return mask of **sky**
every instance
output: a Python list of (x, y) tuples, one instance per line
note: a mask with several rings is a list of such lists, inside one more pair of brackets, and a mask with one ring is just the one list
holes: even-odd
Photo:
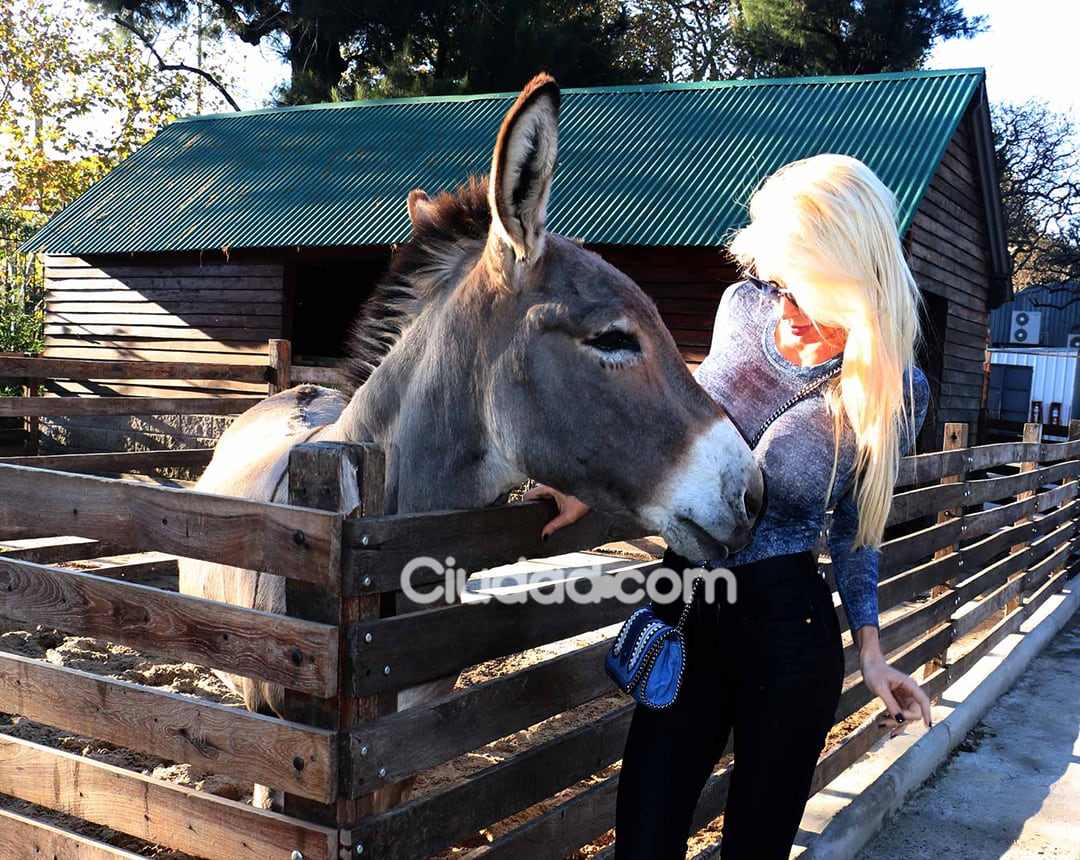
[(1074, 0), (961, 0), (960, 6), (967, 16), (986, 15), (989, 23), (988, 31), (969, 40), (955, 39), (937, 45), (927, 66), (937, 69), (983, 67), (987, 73), (987, 93), (991, 103), (1010, 102), (1021, 103), (1032, 98), (1047, 102), (1053, 111), (1068, 115), (1080, 136), (1080, 47), (1076, 39), (1077, 27), (1080, 23), (1080, 5)]

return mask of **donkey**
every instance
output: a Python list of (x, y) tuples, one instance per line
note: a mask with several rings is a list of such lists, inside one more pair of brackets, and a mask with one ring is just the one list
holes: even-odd
[[(197, 490), (279, 502), (286, 500), (288, 449), (302, 441), (375, 441), (386, 454), (386, 497), (389, 513), (486, 506), (530, 477), (662, 534), (676, 551), (693, 558), (718, 558), (745, 544), (761, 503), (762, 477), (743, 438), (721, 409), (695, 382), (651, 300), (626, 276), (580, 244), (545, 231), (546, 206), (556, 163), (559, 90), (553, 78), (541, 73), (527, 85), (505, 117), (494, 148), (490, 179), (471, 179), (459, 190), (432, 198), (417, 189), (407, 197), (413, 240), (398, 252), (356, 328), (350, 394), (305, 384), (274, 395), (241, 415), (222, 436)], [(181, 591), (276, 613), (285, 611), (285, 581), (277, 576), (187, 560), (181, 564)], [(281, 713), (282, 689), (242, 677), (226, 678), (251, 709)]]

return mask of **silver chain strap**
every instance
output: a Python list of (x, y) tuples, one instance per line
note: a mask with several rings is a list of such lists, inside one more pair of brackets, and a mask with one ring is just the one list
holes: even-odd
[(756, 433), (749, 444), (752, 449), (756, 448), (767, 429), (785, 412), (800, 401), (808, 397), (841, 372), (841, 366), (837, 365), (825, 375), (809, 382), (805, 385), (793, 396), (770, 415)]

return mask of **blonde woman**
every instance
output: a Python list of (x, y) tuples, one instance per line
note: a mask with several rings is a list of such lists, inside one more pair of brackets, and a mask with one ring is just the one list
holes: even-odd
[[(726, 808), (721, 854), (723, 860), (787, 858), (802, 816), (817, 758), (833, 723), (844, 675), (840, 630), (828, 587), (818, 569), (813, 550), (832, 510), (827, 536), (837, 585), (857, 647), (865, 684), (885, 703), (894, 734), (913, 719), (930, 720), (929, 700), (915, 681), (886, 664), (878, 640), (877, 560), (899, 458), (913, 440), (926, 412), (929, 386), (913, 361), (918, 332), (918, 292), (895, 229), (895, 197), (862, 162), (846, 156), (826, 154), (791, 163), (770, 176), (750, 201), (750, 223), (736, 235), (729, 249), (747, 277), (724, 293), (717, 315), (710, 353), (695, 374), (700, 384), (722, 404), (747, 439), (752, 441), (776, 410), (800, 392), (812, 391), (768, 425), (754, 449), (766, 481), (766, 502), (750, 543), (722, 563), (737, 576), (737, 600), (692, 606), (687, 632), (687, 670), (677, 702), (666, 711), (637, 707), (626, 743), (617, 803), (616, 854), (617, 860), (683, 858), (697, 797), (734, 730), (735, 765)], [(589, 510), (579, 501), (542, 486), (530, 495), (556, 497), (561, 513), (544, 528), (547, 534)], [(668, 603), (656, 609), (673, 622), (682, 606)], [(690, 563), (668, 551), (666, 565), (685, 569)]]

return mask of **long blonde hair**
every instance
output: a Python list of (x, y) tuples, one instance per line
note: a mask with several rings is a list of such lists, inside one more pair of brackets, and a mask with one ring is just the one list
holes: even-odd
[(856, 496), (859, 518), (856, 545), (880, 546), (892, 498), (893, 485), (899, 462), (902, 426), (908, 439), (914, 439), (914, 416), (905, 413), (905, 387), (913, 403), (911, 369), (919, 333), (919, 291), (905, 258), (896, 225), (896, 197), (864, 163), (847, 155), (823, 154), (787, 164), (767, 179), (750, 201), (751, 223), (736, 234), (728, 249), (738, 262), (761, 277), (781, 281), (817, 326), (842, 326), (847, 332), (841, 374), (828, 399), (836, 423), (836, 451), (845, 416), (856, 437)]

